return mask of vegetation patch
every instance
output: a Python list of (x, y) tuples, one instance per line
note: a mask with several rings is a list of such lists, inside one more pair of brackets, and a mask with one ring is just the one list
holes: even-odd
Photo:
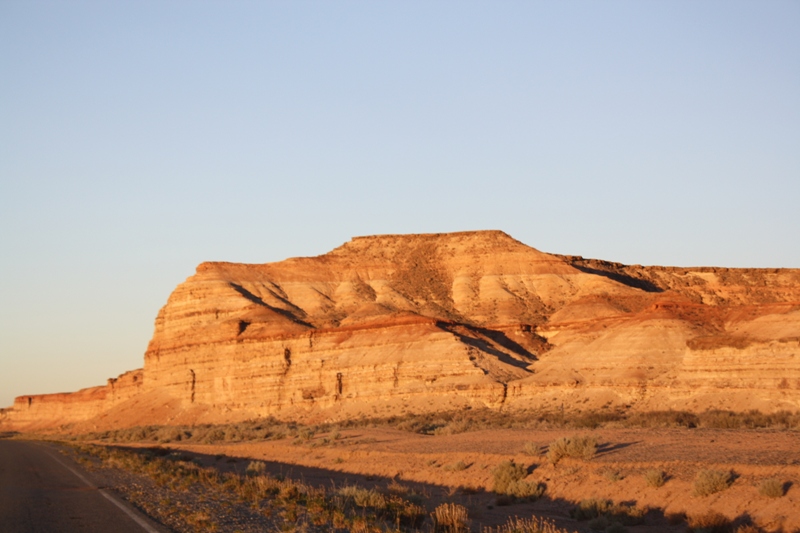
[(523, 447), (523, 453), (532, 457), (541, 457), (544, 453), (543, 447), (537, 443), (531, 442), (527, 442)]
[(402, 489), (397, 485), (386, 491), (353, 485), (337, 488), (316, 487), (290, 478), (272, 476), (266, 473), (264, 463), (256, 461), (250, 462), (244, 475), (233, 472), (222, 472), (212, 467), (203, 467), (183, 456), (162, 448), (128, 450), (96, 445), (75, 446), (78, 460), (90, 468), (116, 468), (149, 477), (157, 486), (167, 488), (175, 495), (193, 495), (200, 506), (178, 505), (168, 498), (161, 501), (158, 507), (146, 509), (157, 518), (178, 525), (176, 531), (193, 531), (212, 532), (217, 530), (216, 516), (208, 510), (210, 502), (220, 502), (225, 509), (243, 505), (270, 519), (272, 524), (293, 523), (311, 530), (315, 527), (325, 531), (338, 529), (368, 531), (384, 531), (387, 527), (420, 528), (426, 520), (427, 510), (412, 499), (413, 491)]
[(688, 523), (689, 531), (693, 533), (726, 533), (730, 530), (732, 525), (730, 520), (724, 515), (715, 511), (708, 511), (706, 513), (688, 517)]
[(706, 469), (698, 472), (694, 482), (694, 496), (706, 496), (723, 491), (730, 487), (734, 480), (734, 474), (730, 471), (726, 471), (710, 469)]
[(649, 487), (657, 488), (663, 486), (666, 482), (666, 475), (663, 471), (656, 469), (650, 469), (645, 472), (644, 476), (646, 483)]
[(588, 521), (590, 528), (596, 531), (606, 531), (612, 527), (616, 528), (637, 525), (643, 522), (648, 509), (622, 503), (616, 504), (610, 500), (594, 499), (584, 499), (570, 513), (573, 518), (580, 521)]
[(482, 533), (569, 533), (567, 530), (556, 527), (552, 521), (536, 517), (524, 518), (515, 517), (509, 519), (506, 524), (496, 527), (485, 527)]
[[(522, 465), (516, 464), (511, 460), (502, 462), (493, 472), (494, 482), (493, 491), (499, 495), (510, 497), (514, 499), (535, 500), (539, 498), (544, 494), (546, 487), (543, 483), (531, 482), (523, 481), (527, 476), (527, 468)], [(501, 500), (497, 503), (511, 503), (511, 501)]]
[(563, 437), (556, 440), (551, 443), (548, 448), (547, 457), (551, 463), (555, 464), (565, 457), (585, 460), (589, 460), (596, 454), (598, 443), (598, 439), (593, 436), (582, 436), (574, 435), (570, 437)]
[(448, 533), (464, 533), (470, 531), (470, 521), (468, 517), (468, 511), (466, 507), (452, 503), (445, 503), (438, 506), (431, 515), (433, 522), (435, 532)]
[(465, 470), (471, 466), (463, 461), (458, 461), (444, 466), (443, 469), (447, 471), (451, 471), (456, 472)]
[[(622, 409), (582, 412), (571, 412), (536, 410), (523, 410), (512, 412), (500, 412), (490, 409), (475, 409), (445, 412), (394, 416), (386, 418), (363, 418), (332, 424), (307, 425), (280, 421), (271, 417), (229, 424), (186, 426), (145, 426), (90, 433), (78, 436), (64, 436), (69, 441), (87, 440), (113, 443), (130, 442), (149, 442), (158, 443), (181, 442), (209, 444), (231, 442), (274, 440), (292, 438), (298, 445), (319, 446), (343, 445), (341, 429), (365, 427), (389, 427), (411, 432), (432, 435), (448, 435), (488, 429), (553, 429), (558, 428), (593, 429), (605, 427), (620, 428), (644, 428), (667, 427), (741, 429), (800, 429), (800, 412), (781, 411), (767, 414), (754, 410), (743, 412), (712, 410), (700, 413), (673, 410), (641, 412), (629, 412)], [(523, 450), (526, 454), (536, 456), (537, 448), (533, 442)], [(329, 436), (322, 438), (317, 436), (325, 433)]]
[(775, 478), (769, 478), (762, 481), (759, 485), (759, 494), (766, 497), (773, 498), (778, 498), (783, 496), (785, 492), (784, 487), (784, 483)]

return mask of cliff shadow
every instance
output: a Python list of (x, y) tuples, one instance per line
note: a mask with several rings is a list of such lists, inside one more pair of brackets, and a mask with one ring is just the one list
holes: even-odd
[(570, 262), (571, 266), (582, 272), (605, 277), (619, 283), (651, 293), (660, 293), (665, 291), (662, 288), (649, 281), (633, 277), (625, 274), (593, 268), (573, 262)]
[[(485, 353), (492, 355), (505, 364), (527, 370), (527, 367), (532, 363), (537, 360), (536, 356), (526, 350), (521, 346), (505, 336), (502, 332), (492, 331), (493, 336), (490, 338), (505, 348), (529, 360), (523, 361), (513, 358), (508, 354), (497, 349), (487, 341), (483, 339), (463, 334), (456, 330), (456, 325), (443, 322), (437, 322), (437, 327), (457, 337), (460, 341)], [(505, 339), (500, 343), (495, 337)], [(484, 334), (484, 330), (478, 330), (480, 334)]]
[[(277, 479), (291, 479), (316, 488), (334, 491), (343, 487), (354, 486), (375, 490), (385, 494), (396, 493), (400, 487), (426, 509), (426, 516), (442, 503), (452, 503), (464, 506), (468, 511), (473, 531), (480, 532), (485, 527), (497, 527), (516, 517), (524, 518), (534, 516), (550, 520), (565, 532), (579, 531), (583, 532), (594, 531), (599, 523), (618, 524), (623, 527), (634, 527), (638, 532), (686, 531), (687, 523), (703, 517), (688, 517), (680, 513), (666, 514), (663, 509), (651, 507), (637, 507), (638, 501), (634, 498), (622, 501), (612, 502), (587, 495), (586, 499), (575, 501), (544, 495), (533, 501), (469, 486), (451, 486), (405, 479), (401, 476), (379, 476), (348, 472), (345, 465), (340, 468), (311, 467), (257, 457), (235, 456), (188, 451), (180, 448), (115, 446), (108, 446), (132, 453), (154, 455), (177, 461), (190, 461), (198, 466), (214, 469), (222, 474), (248, 475), (248, 468), (254, 463), (261, 463), (259, 475), (267, 474)], [(752, 520), (746, 512), (732, 519), (727, 519), (726, 527), (731, 529), (743, 525), (752, 525)], [(427, 524), (418, 529), (400, 528), (405, 531), (426, 531), (430, 529)], [(526, 471), (531, 472), (530, 465), (526, 465)], [(758, 527), (749, 530), (759, 532)], [(471, 464), (466, 469), (477, 467)]]

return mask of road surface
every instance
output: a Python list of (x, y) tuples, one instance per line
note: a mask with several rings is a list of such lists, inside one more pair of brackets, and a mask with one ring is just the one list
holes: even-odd
[(43, 443), (7, 440), (0, 439), (0, 530), (4, 533), (162, 533), (168, 530), (152, 523), (108, 491), (94, 486), (89, 475), (77, 464), (58, 452), (54, 446)]

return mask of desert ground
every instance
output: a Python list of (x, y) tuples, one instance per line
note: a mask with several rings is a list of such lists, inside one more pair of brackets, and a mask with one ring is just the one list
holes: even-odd
[[(593, 429), (569, 427), (552, 428), (460, 427), (458, 421), (425, 432), (416, 426), (367, 423), (360, 427), (320, 426), (263, 426), (253, 423), (247, 436), (238, 425), (204, 427), (203, 432), (217, 437), (192, 440), (191, 433), (202, 434), (199, 428), (155, 427), (73, 437), (64, 450), (101, 477), (97, 485), (109, 487), (156, 521), (174, 531), (455, 531), (548, 531), (534, 528), (498, 529), (513, 518), (547, 520), (557, 532), (626, 531), (633, 532), (663, 531), (800, 532), (800, 432), (795, 429), (724, 429), (705, 427), (616, 427), (613, 422)], [(240, 487), (258, 477), (304, 487), (300, 492), (319, 490), (335, 495), (354, 487), (387, 498), (399, 493), (419, 506), (417, 521), (394, 523), (368, 504), (354, 505), (354, 516), (365, 515), (365, 523), (321, 518), (308, 499), (288, 506), (283, 487), (271, 495), (255, 496)], [(189, 500), (192, 472), (178, 468), (175, 480), (165, 481), (164, 467), (133, 467), (120, 458), (98, 462), (97, 458), (117, 451), (134, 456), (159, 456), (240, 481), (219, 480), (223, 495), (202, 491)], [(498, 473), (511, 462), (522, 472), (522, 485), (539, 489), (522, 495), (498, 487)], [(464, 520), (448, 527), (434, 521), (435, 510), (447, 503), (464, 511)], [(559, 441), (591, 441), (591, 451), (583, 456), (554, 456)], [(724, 483), (706, 491), (698, 480), (710, 472), (725, 476)], [(260, 438), (252, 438), (264, 427), (272, 428)], [(234, 493), (248, 494), (237, 499), (225, 499)]]
[[(164, 445), (209, 457), (221, 455), (248, 461), (264, 461), (272, 473), (299, 476), (308, 482), (324, 484), (356, 482), (384, 487), (392, 481), (417, 485), (430, 493), (434, 502), (452, 501), (467, 507), (476, 527), (501, 525), (509, 516), (546, 516), (568, 530), (591, 530), (586, 523), (570, 518), (570, 513), (582, 500), (601, 499), (651, 509), (643, 524), (629, 527), (630, 531), (685, 531), (682, 516), (692, 517), (715, 511), (738, 523), (752, 523), (768, 531), (800, 531), (800, 433), (787, 431), (698, 429), (601, 429), (587, 433), (597, 436), (600, 444), (594, 459), (564, 459), (553, 465), (545, 455), (530, 455), (531, 443), (542, 446), (577, 433), (573, 430), (487, 430), (451, 435), (423, 435), (391, 429), (368, 428), (341, 431), (335, 441), (328, 434), (316, 435), (299, 443), (290, 439), (249, 443), (206, 445)], [(530, 473), (525, 481), (545, 483), (546, 495), (533, 503), (498, 504), (498, 496), (492, 493), (494, 470), (507, 459), (526, 467)], [(729, 489), (707, 496), (693, 495), (693, 484), (698, 472), (707, 469), (733, 472), (735, 479)], [(788, 489), (782, 497), (770, 498), (759, 494), (759, 483), (775, 477)], [(660, 487), (648, 487), (644, 475), (649, 469), (665, 472), (667, 481)]]

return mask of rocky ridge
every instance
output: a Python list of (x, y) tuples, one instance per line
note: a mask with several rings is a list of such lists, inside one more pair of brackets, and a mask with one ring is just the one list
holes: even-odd
[(543, 253), (523, 244), (498, 230), (447, 234), (360, 236), (322, 256), (257, 265), (216, 262), (199, 264), (196, 273), (175, 289), (156, 318), (154, 335), (145, 354), (144, 366), (102, 386), (69, 394), (22, 396), (0, 414), (3, 427), (26, 428), (71, 424), (80, 427), (232, 421), (266, 416), (313, 421), (473, 407), (569, 409), (607, 408), (704, 410), (709, 408), (778, 410), (800, 408), (800, 270), (648, 267)]

